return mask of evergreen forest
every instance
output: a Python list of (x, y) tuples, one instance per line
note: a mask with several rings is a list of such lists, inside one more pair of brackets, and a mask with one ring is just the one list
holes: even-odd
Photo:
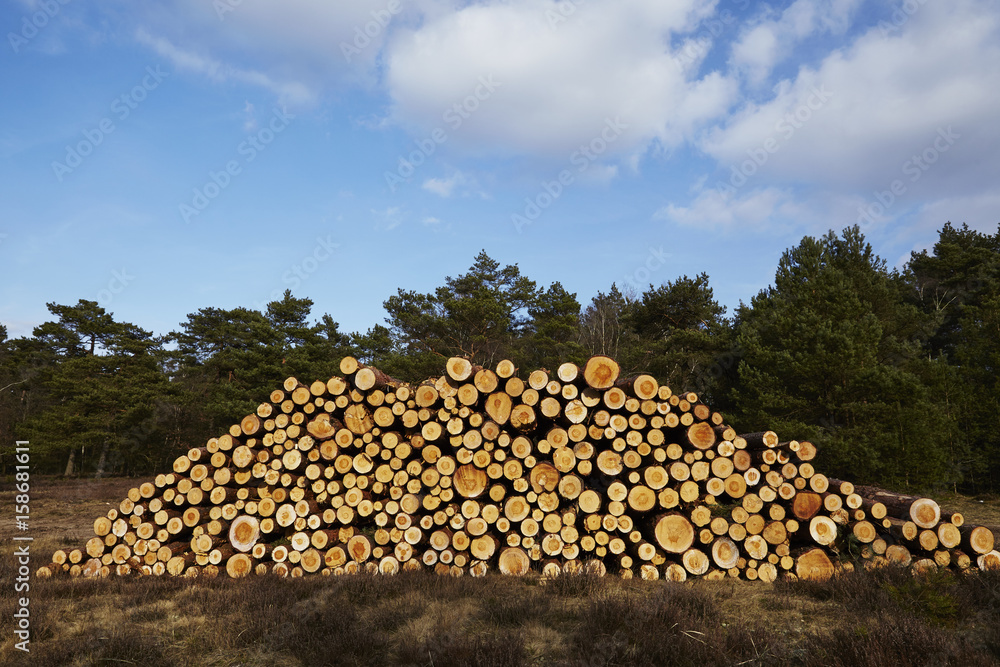
[(164, 336), (120, 320), (93, 301), (47, 305), (51, 316), (28, 337), (11, 338), (0, 324), (0, 470), (12, 472), (14, 440), (31, 440), (35, 472), (81, 476), (140, 475), (167, 469), (176, 456), (222, 432), (257, 405), (289, 375), (307, 382), (337, 374), (340, 359), (348, 354), (397, 378), (415, 383), (443, 372), (445, 359), (460, 354), (486, 367), (511, 358), (523, 373), (601, 354), (615, 357), (625, 374), (647, 372), (676, 391), (694, 391), (741, 433), (771, 429), (783, 439), (811, 440), (819, 449), (817, 467), (837, 478), (910, 490), (950, 489), (970, 493), (1000, 493), (1000, 227), (993, 236), (947, 223), (932, 249), (913, 254), (901, 269), (888, 268), (856, 226), (818, 238), (806, 237), (782, 254), (772, 284), (730, 313), (715, 300), (708, 275), (682, 276), (636, 294), (612, 285), (583, 304), (559, 282), (541, 286), (514, 265), (502, 266), (483, 250), (464, 274), (447, 278), (430, 294), (401, 289), (384, 302), (385, 320), (364, 332), (344, 333), (333, 315), (313, 313), (313, 301), (286, 293), (263, 309), (202, 307)]

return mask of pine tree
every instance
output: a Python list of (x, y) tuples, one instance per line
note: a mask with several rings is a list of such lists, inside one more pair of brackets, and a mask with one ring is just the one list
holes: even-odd
[(926, 251), (911, 254), (907, 276), (913, 288), (915, 302), (938, 326), (928, 342), (927, 350), (929, 357), (949, 363), (949, 372), (941, 381), (941, 393), (947, 397), (954, 423), (955, 448), (963, 453), (962, 470), (971, 490), (995, 490), (1000, 488), (1000, 439), (996, 427), (996, 417), (1000, 412), (1000, 383), (997, 379), (997, 370), (1000, 366), (1000, 340), (998, 325), (998, 310), (1000, 306), (1000, 228), (992, 235), (977, 232), (964, 224), (959, 229), (948, 222), (939, 232), (939, 238), (930, 253)]
[(162, 341), (132, 324), (118, 322), (94, 301), (81, 300), (74, 306), (47, 304), (51, 313), (59, 318), (36, 327), (30, 354), (38, 371), (32, 378), (33, 391), (44, 395), (45, 410), (32, 413), (17, 428), (22, 437), (38, 442), (39, 463), (52, 468), (59, 459), (64, 461), (66, 475), (93, 469), (99, 477), (110, 470), (135, 471), (168, 460), (169, 452), (164, 452), (155, 429), (143, 429), (143, 438), (134, 437), (141, 424), (155, 418), (156, 401), (171, 394), (167, 379), (159, 362)]
[(554, 372), (562, 362), (584, 363), (586, 356), (583, 346), (579, 342), (580, 305), (575, 294), (567, 292), (560, 282), (555, 282), (537, 296), (535, 303), (527, 308), (530, 319), (519, 345), (521, 364), (529, 368), (546, 368)]
[(823, 469), (863, 482), (884, 482), (901, 485), (920, 485), (954, 481), (958, 473), (949, 457), (947, 415), (922, 378), (933, 374), (935, 367), (921, 353), (931, 322), (906, 300), (908, 286), (898, 271), (889, 272), (855, 225), (839, 237), (832, 231), (820, 240), (809, 237), (783, 254), (773, 285), (737, 311), (737, 343), (743, 353), (733, 396), (742, 429), (770, 428), (787, 437), (811, 439), (820, 447)]
[(309, 323), (313, 301), (307, 298), (295, 298), (287, 289), (281, 299), (268, 304), (265, 313), (244, 308), (231, 309), (205, 308), (191, 314), (170, 337), (178, 345), (172, 359), (178, 384), (183, 387), (189, 436), (228, 427), (233, 417), (255, 409), (261, 398), (290, 375), (306, 381), (337, 375), (340, 357), (353, 352), (349, 337), (340, 332), (338, 323), (327, 314), (314, 324)]
[(725, 316), (725, 309), (715, 301), (708, 277), (704, 272), (693, 279), (685, 276), (656, 288), (651, 285), (627, 311), (625, 321), (638, 339), (638, 345), (623, 357), (630, 368), (647, 371), (678, 391), (694, 391), (712, 401), (713, 406), (719, 404), (713, 391), (717, 383), (734, 365), (730, 328)]
[(186, 408), (191, 416), (191, 426), (202, 433), (228, 428), (234, 415), (245, 414), (255, 408), (262, 394), (268, 392), (290, 374), (283, 371), (282, 354), (286, 351), (287, 335), (278, 331), (270, 320), (258, 311), (240, 307), (231, 310), (205, 308), (188, 315), (187, 321), (181, 323), (181, 330), (170, 334), (177, 347), (173, 355), (177, 382), (182, 386), (186, 396)]
[(482, 250), (467, 273), (454, 278), (447, 277), (443, 286), (437, 288), (434, 293), (422, 294), (401, 289), (384, 303), (390, 328), (401, 352), (407, 355), (436, 355), (438, 368), (443, 358), (454, 355), (466, 356), (478, 364), (488, 366), (513, 353), (516, 340), (526, 333), (529, 322), (527, 310), (537, 299), (535, 282), (522, 275), (516, 264), (502, 267)]

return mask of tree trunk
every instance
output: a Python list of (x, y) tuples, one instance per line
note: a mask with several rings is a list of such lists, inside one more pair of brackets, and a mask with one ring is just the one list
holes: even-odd
[(99, 479), (103, 477), (107, 460), (107, 456), (110, 444), (108, 439), (106, 437), (103, 441), (95, 475), (95, 479)]

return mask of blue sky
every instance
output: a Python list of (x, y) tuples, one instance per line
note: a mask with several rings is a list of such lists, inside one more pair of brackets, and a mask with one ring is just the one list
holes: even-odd
[(769, 4), (737, 0), (593, 0), (474, 2), (383, 0), (330, 3), (308, 0), (192, 0), (76, 2), (22, 0), (0, 5), (0, 204), (0, 250), (5, 278), (0, 286), (0, 321), (17, 337), (50, 317), (44, 304), (95, 300), (122, 319), (163, 335), (200, 307), (262, 307), (286, 289), (315, 301), (313, 316), (330, 313), (348, 333), (384, 321), (383, 301), (400, 287), (428, 291), (468, 269), (481, 248), (545, 286), (558, 280), (584, 304), (614, 283), (639, 289), (705, 271), (720, 302), (732, 309), (771, 283), (780, 254), (802, 238), (859, 223), (879, 254), (899, 267), (914, 249), (930, 247), (946, 220), (992, 233), (1000, 220), (1000, 7), (997, 2), (806, 0)]

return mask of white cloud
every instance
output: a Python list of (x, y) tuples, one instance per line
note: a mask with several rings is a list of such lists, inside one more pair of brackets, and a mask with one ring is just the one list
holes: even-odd
[(761, 18), (744, 30), (740, 37), (732, 46), (731, 63), (745, 74), (752, 85), (759, 85), (769, 77), (774, 66), (791, 55), (795, 46), (810, 36), (825, 33), (841, 34), (849, 27), (851, 18), (860, 2), (859, 0), (797, 0), (782, 12), (778, 18), (767, 18), (771, 11), (767, 8)]
[[(934, 145), (939, 130), (953, 129), (961, 137), (920, 180), (919, 194), (932, 197), (974, 192), (994, 186), (1000, 152), (1000, 126), (995, 122), (997, 111), (996, 89), (1000, 88), (1000, 23), (995, 5), (974, 0), (961, 0), (945, 5), (927, 2), (895, 33), (885, 36), (874, 27), (845, 48), (828, 54), (816, 68), (801, 67), (794, 80), (780, 82), (772, 99), (758, 105), (748, 103), (722, 127), (705, 134), (700, 146), (726, 169), (731, 164), (740, 164), (769, 137), (784, 139), (779, 150), (770, 156), (759, 176), (775, 181), (822, 185), (834, 188), (872, 192), (902, 177), (907, 161)], [(826, 88), (833, 97), (819, 109), (803, 111), (803, 106), (817, 88)], [(795, 131), (785, 138), (790, 124)]]
[(164, 37), (156, 37), (141, 29), (136, 32), (136, 39), (170, 61), (176, 68), (190, 71), (205, 76), (211, 80), (222, 83), (233, 81), (266, 89), (277, 96), (281, 103), (298, 104), (313, 102), (315, 95), (306, 85), (295, 81), (277, 81), (267, 74), (254, 70), (243, 69), (229, 65), (210, 57), (178, 47)]
[[(244, 0), (220, 19), (210, 4), (194, 0), (170, 0), (164, 5), (143, 5), (139, 22), (157, 27), (138, 30), (139, 40), (175, 65), (213, 79), (261, 87), (286, 100), (304, 103), (361, 86), (391, 102), (385, 114), (362, 106), (355, 122), (374, 132), (398, 123), (419, 138), (440, 127), (448, 136), (440, 151), (470, 156), (527, 156), (558, 164), (600, 132), (607, 118), (619, 117), (630, 127), (599, 160), (605, 172), (619, 165), (639, 173), (640, 156), (674, 160), (672, 151), (690, 141), (727, 170), (772, 137), (782, 143), (757, 173), (753, 187), (799, 183), (855, 192), (887, 187), (912, 155), (923, 150), (939, 128), (951, 125), (963, 138), (919, 184), (936, 195), (971, 194), (991, 185), (1000, 150), (1000, 125), (995, 122), (1000, 75), (1000, 25), (995, 3), (984, 0), (925, 3), (893, 31), (852, 29), (860, 0), (797, 0), (779, 13), (766, 9), (732, 42), (728, 72), (700, 74), (682, 49), (726, 8), (712, 0), (589, 0), (585, 3), (549, 0), (414, 1), (373, 29), (349, 64), (343, 52), (388, 5), (388, 0), (368, 0), (336, 5), (316, 0), (292, 0), (278, 5), (260, 0)], [(731, 111), (745, 83), (774, 86), (771, 94)], [(426, 180), (425, 190), (452, 197), (460, 186), (448, 177)], [(809, 62), (788, 79), (774, 83), (775, 67), (798, 59)], [(815, 89), (826, 87), (834, 96), (819, 109), (803, 109)], [(831, 35), (844, 46), (824, 55), (814, 50)], [(712, 39), (696, 48), (698, 62), (708, 51)]]
[(458, 186), (466, 184), (467, 180), (465, 176), (460, 172), (456, 171), (450, 176), (446, 178), (430, 178), (424, 181), (422, 185), (423, 189), (438, 195), (444, 198), (449, 198), (453, 193), (454, 189)]
[(749, 191), (742, 195), (722, 192), (715, 189), (702, 190), (689, 206), (678, 206), (672, 203), (661, 208), (654, 214), (654, 218), (666, 220), (685, 226), (712, 229), (744, 229), (750, 227), (757, 229), (785, 225), (790, 221), (802, 222), (804, 218), (814, 218), (812, 214), (799, 204), (791, 192), (770, 187)]
[[(663, 3), (652, 0), (592, 0), (579, 6), (567, 20), (550, 26), (549, 19), (564, 3), (515, 0), (472, 5), (426, 20), (417, 28), (400, 30), (393, 35), (386, 49), (386, 85), (394, 103), (392, 115), (397, 122), (424, 132), (439, 126), (449, 132), (449, 146), (457, 145), (471, 152), (541, 155), (564, 159), (581, 143), (598, 134), (607, 119), (618, 116), (631, 127), (613, 149), (618, 155), (646, 145), (653, 137), (667, 144), (677, 144), (707, 121), (723, 113), (736, 95), (734, 83), (715, 72), (692, 82), (677, 64), (668, 46), (672, 35), (692, 30), (700, 19), (711, 13), (713, 3), (703, 0)], [(484, 79), (496, 85), (483, 87)]]

